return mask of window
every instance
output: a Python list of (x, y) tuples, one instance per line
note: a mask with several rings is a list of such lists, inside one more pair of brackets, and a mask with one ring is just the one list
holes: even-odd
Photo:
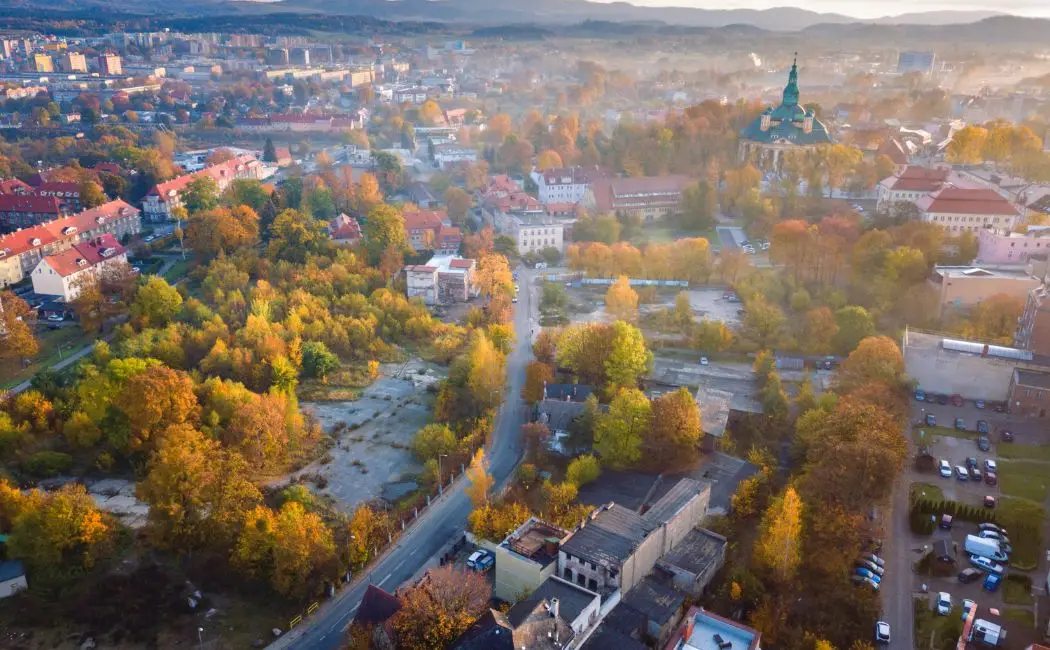
[(586, 582), (586, 578), (582, 573), (577, 575), (577, 583), (581, 586), (585, 586)]
[(597, 591), (598, 587), (597, 580), (596, 580), (592, 578), (588, 580), (588, 588), (593, 591)]
[(1036, 398), (1039, 400), (1042, 400), (1043, 398), (1043, 392), (1044, 391), (1040, 390), (1038, 392), (1037, 390), (1037, 394)]
[(567, 568), (565, 568), (564, 573), (564, 578), (569, 581), (571, 582), (573, 580), (572, 571), (571, 569)]

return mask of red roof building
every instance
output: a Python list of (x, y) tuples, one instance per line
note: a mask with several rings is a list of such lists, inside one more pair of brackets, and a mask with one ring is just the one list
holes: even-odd
[(353, 246), (357, 244), (362, 238), (362, 232), (359, 224), (357, 220), (345, 214), (339, 214), (329, 222), (328, 230), (330, 239), (337, 244)]
[(434, 249), (437, 254), (454, 254), (458, 252), (463, 239), (462, 233), (458, 227), (441, 226), (437, 234)]
[(0, 194), (0, 230), (11, 230), (33, 226), (56, 218), (63, 215), (64, 213), (58, 200), (52, 196), (47, 196), (12, 194)]
[(1013, 229), (1020, 218), (1019, 212), (1011, 202), (993, 190), (982, 188), (967, 188), (947, 186), (921, 197), (915, 202), (924, 220), (942, 225), (948, 232), (975, 231), (987, 227)]
[(186, 174), (156, 185), (143, 198), (143, 213), (149, 221), (166, 221), (171, 219), (172, 209), (181, 206), (180, 194), (196, 177), (209, 176), (214, 179), (221, 193), (236, 179), (260, 179), (262, 175), (262, 164), (252, 155), (241, 155), (225, 162), (210, 166), (192, 174)]
[(599, 179), (592, 184), (589, 197), (594, 197), (590, 202), (597, 211), (631, 214), (636, 214), (649, 221), (678, 211), (682, 192), (691, 180), (685, 175), (667, 175), (665, 176), (606, 179)]
[(17, 178), (0, 181), (0, 194), (23, 194), (32, 190), (31, 186)]
[(433, 249), (437, 241), (437, 236), (444, 223), (448, 223), (448, 217), (445, 211), (420, 210), (413, 212), (403, 212), (405, 230), (410, 244), (418, 251)]
[(62, 252), (44, 257), (37, 265), (32, 273), (34, 292), (41, 295), (60, 296), (66, 303), (74, 300), (82, 289), (82, 281), (87, 276), (99, 274), (107, 265), (127, 264), (127, 251), (113, 235), (107, 234), (76, 244)]

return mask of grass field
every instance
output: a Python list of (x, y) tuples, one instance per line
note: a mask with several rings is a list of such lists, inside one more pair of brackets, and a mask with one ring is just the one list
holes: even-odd
[(1006, 444), (999, 444), (997, 450), (998, 456), (1005, 459), (1036, 460), (1050, 462), (1050, 445), (1028, 445), (1004, 443)]
[(686, 238), (706, 238), (709, 242), (711, 247), (721, 247), (721, 243), (717, 234), (713, 229), (704, 231), (696, 232), (688, 231), (668, 225), (660, 224), (651, 225), (647, 224), (642, 226), (642, 239), (646, 240), (651, 243), (667, 243)]
[(39, 353), (28, 366), (6, 374), (0, 384), (0, 388), (9, 388), (29, 379), (42, 369), (52, 366), (70, 354), (93, 342), (96, 337), (86, 335), (78, 326), (74, 325), (57, 330), (39, 329), (35, 332), (40, 345)]
[(1041, 504), (1046, 500), (1048, 487), (1050, 487), (1050, 466), (1042, 462), (1014, 460), (999, 460), (999, 483), (1001, 491), (1005, 494), (1031, 500)]
[(1031, 610), (1014, 608), (1003, 608), (1002, 613), (1003, 617), (1008, 620), (1026, 625), (1030, 628), (1035, 628), (1035, 618), (1034, 614)]
[(944, 495), (942, 489), (936, 485), (925, 483), (917, 482), (910, 485), (910, 494), (912, 499), (920, 497), (935, 502), (939, 502), (944, 500)]
[(1008, 604), (1029, 606), (1033, 604), (1034, 600), (1031, 595), (1030, 589), (1020, 582), (1015, 580), (1008, 579), (1003, 582), (1003, 601)]
[(978, 434), (973, 431), (957, 430), (953, 428), (944, 426), (933, 426), (915, 425), (912, 432), (913, 440), (917, 443), (921, 442), (919, 431), (923, 431), (927, 440), (931, 437), (952, 437), (976, 440)]
[(163, 276), (165, 280), (172, 284), (184, 279), (187, 277), (188, 273), (194, 265), (192, 258), (188, 258), (187, 260), (180, 260), (173, 264)]

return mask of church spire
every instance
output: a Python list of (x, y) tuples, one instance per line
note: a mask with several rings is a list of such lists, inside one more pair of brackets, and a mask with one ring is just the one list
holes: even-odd
[(782, 104), (786, 106), (794, 106), (798, 105), (799, 93), (797, 76), (797, 52), (795, 52), (795, 57), (789, 75), (788, 84), (784, 87)]

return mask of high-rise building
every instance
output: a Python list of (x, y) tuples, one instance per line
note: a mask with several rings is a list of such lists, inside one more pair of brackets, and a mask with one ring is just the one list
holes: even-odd
[(65, 72), (75, 73), (78, 72), (87, 73), (87, 61), (82, 53), (66, 51), (59, 60), (59, 67)]
[(121, 58), (118, 54), (112, 53), (105, 53), (99, 56), (99, 72), (104, 75), (119, 75), (123, 74)]
[(291, 64), (307, 66), (310, 65), (310, 52), (309, 48), (301, 47), (292, 49), (289, 53), (289, 59)]
[(54, 72), (54, 64), (50, 55), (38, 53), (33, 56), (33, 67), (36, 72), (45, 73), (50, 73)]

